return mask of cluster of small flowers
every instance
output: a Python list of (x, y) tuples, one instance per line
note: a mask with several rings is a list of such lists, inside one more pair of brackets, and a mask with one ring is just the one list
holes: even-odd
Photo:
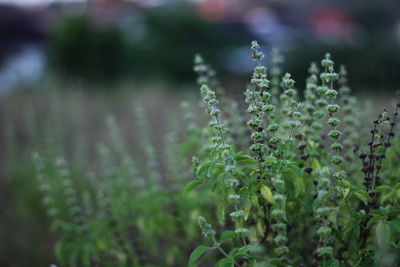
[(352, 151), (352, 147), (356, 144), (359, 138), (359, 131), (356, 130), (360, 123), (357, 117), (354, 109), (356, 105), (356, 98), (353, 96), (351, 96), (351, 90), (347, 83), (347, 71), (345, 67), (341, 65), (339, 74), (339, 86), (340, 84), (339, 93), (340, 98), (339, 101), (341, 106), (343, 117), (343, 142), (344, 151), (346, 154), (346, 158), (351, 160), (353, 158), (349, 152)]
[[(255, 154), (255, 158), (259, 163), (259, 174), (261, 178), (264, 159), (268, 148), (275, 149), (280, 140), (276, 134), (279, 129), (278, 124), (274, 123), (275, 115), (274, 116), (275, 105), (270, 103), (271, 97), (271, 93), (267, 91), (269, 87), (270, 82), (267, 78), (267, 68), (261, 65), (260, 61), (264, 55), (259, 51), (260, 47), (254, 40), (252, 43), (253, 57), (255, 61), (259, 62), (259, 66), (255, 66), (251, 82), (255, 85), (257, 90), (247, 89), (245, 93), (246, 101), (249, 105), (247, 111), (251, 117), (247, 124), (252, 131), (251, 137), (253, 141), (253, 145), (249, 149)], [(274, 242), (276, 246), (274, 250), (275, 254), (286, 264), (288, 260), (284, 255), (289, 252), (289, 248), (285, 245), (287, 242), (286, 205), (285, 184), (283, 180), (279, 175), (271, 179), (274, 190), (273, 197), (274, 203), (271, 210), (272, 224), (272, 228), (275, 233)], [(280, 70), (275, 66), (273, 79), (274, 83), (275, 96), (276, 98), (280, 90)], [(271, 137), (268, 142), (268, 147), (264, 146), (264, 142), (267, 137), (267, 133), (271, 133)], [(269, 125), (265, 131), (263, 125), (265, 116), (269, 121)], [(274, 64), (280, 63), (279, 54), (275, 54)], [(285, 84), (294, 84), (294, 80), (285, 80)]]
[(47, 176), (45, 173), (45, 166), (41, 157), (39, 153), (35, 152), (34, 154), (33, 152), (33, 162), (35, 167), (38, 174), (39, 186), (40, 192), (41, 190), (43, 194), (43, 198), (42, 201), (44, 205), (47, 209), (47, 215), (55, 221), (59, 216), (59, 209), (56, 207), (54, 197), (51, 195), (52, 189)]
[[(82, 209), (79, 205), (79, 201), (78, 196), (70, 176), (70, 173), (66, 166), (66, 161), (62, 158), (57, 158), (53, 160), (56, 167), (56, 178), (60, 180), (62, 186), (63, 196), (64, 202), (67, 208), (69, 215), (73, 220), (73, 223), (78, 226), (81, 226), (83, 222), (83, 214)], [(54, 193), (54, 189), (50, 184), (49, 178), (47, 172), (46, 174), (45, 165), (39, 153), (33, 153), (33, 161), (36, 169), (38, 173), (38, 177), (40, 184), (40, 189), (44, 194), (43, 200), (43, 204), (48, 208), (47, 210), (49, 217), (56, 221), (62, 220), (60, 216), (59, 208), (57, 207)]]
[(282, 104), (281, 111), (283, 116), (287, 118), (285, 122), (283, 123), (283, 127), (288, 130), (291, 129), (287, 140), (291, 140), (292, 136), (296, 134), (296, 130), (300, 128), (301, 124), (300, 118), (303, 116), (301, 112), (302, 106), (297, 100), (298, 94), (296, 89), (294, 88), (295, 82), (291, 77), (290, 73), (286, 73), (282, 80), (282, 85), (284, 89), (283, 93), (280, 97)]
[(280, 52), (279, 49), (275, 48), (273, 49), (272, 50), (272, 58), (271, 77), (271, 93), (272, 95), (271, 102), (276, 105), (278, 104), (279, 100), (278, 98), (280, 94), (280, 88), (282, 71), (280, 65), (281, 65), (283, 61), (283, 57)]
[(229, 135), (229, 141), (235, 144), (236, 148), (244, 150), (248, 147), (248, 140), (247, 136), (248, 132), (248, 128), (246, 126), (246, 119), (241, 112), (240, 106), (239, 106), (238, 102), (232, 99), (225, 99), (228, 103), (227, 107), (224, 114), (226, 119), (228, 122), (228, 128), (232, 130)]
[(76, 225), (81, 225), (83, 221), (82, 216), (82, 209), (79, 205), (80, 201), (79, 201), (77, 193), (74, 187), (70, 176), (70, 172), (67, 167), (65, 159), (60, 157), (56, 159), (56, 164), (57, 168), (58, 176), (62, 181), (64, 197), (67, 207), (71, 217)]
[(213, 78), (214, 73), (207, 64), (206, 65), (201, 55), (197, 54), (194, 59), (194, 71), (198, 74), (197, 83), (200, 85), (206, 84), (210, 84), (211, 78), (212, 76)]
[(244, 233), (243, 229), (248, 230), (242, 227), (244, 222), (244, 211), (238, 208), (238, 202), (236, 197), (241, 197), (235, 193), (235, 187), (238, 187), (239, 182), (235, 177), (236, 170), (236, 166), (235, 161), (232, 155), (232, 149), (230, 145), (225, 142), (224, 135), (226, 131), (226, 128), (223, 123), (221, 123), (219, 118), (221, 113), (220, 109), (218, 107), (218, 101), (215, 93), (207, 84), (202, 84), (200, 90), (207, 111), (212, 120), (210, 121), (209, 125), (212, 130), (213, 128), (214, 135), (210, 137), (215, 149), (219, 152), (218, 153), (225, 167), (224, 172), (226, 176), (226, 180), (230, 186), (227, 186), (226, 191), (229, 192), (228, 200), (233, 202), (235, 210), (230, 214), (232, 218), (235, 222), (236, 228), (240, 233)]
[(182, 112), (184, 115), (184, 119), (186, 120), (187, 130), (188, 132), (192, 132), (193, 130), (198, 129), (198, 125), (195, 122), (193, 118), (193, 114), (189, 104), (188, 102), (182, 102), (181, 105)]
[(201, 230), (202, 230), (202, 234), (206, 237), (214, 237), (216, 233), (212, 228), (211, 226), (204, 217), (200, 216), (198, 216), (198, 223)]
[(214, 130), (214, 135), (210, 138), (215, 148), (221, 151), (228, 150), (230, 145), (225, 144), (224, 137), (226, 130), (225, 125), (220, 122), (219, 119), (221, 112), (218, 106), (219, 101), (217, 100), (216, 95), (214, 91), (210, 89), (208, 85), (203, 84), (200, 89), (201, 94), (203, 99), (203, 102), (206, 106), (206, 110), (212, 120), (209, 122), (209, 126)]
[[(263, 163), (266, 148), (264, 143), (266, 138), (266, 132), (264, 128), (264, 121), (265, 117), (270, 120), (275, 109), (275, 105), (267, 103), (271, 97), (271, 93), (267, 91), (269, 87), (270, 82), (267, 77), (267, 68), (261, 64), (261, 60), (264, 56), (262, 52), (259, 51), (260, 47), (256, 41), (252, 41), (253, 60), (259, 62), (259, 65), (255, 67), (251, 81), (252, 84), (255, 85), (256, 89), (247, 89), (244, 93), (246, 97), (245, 102), (249, 105), (247, 111), (251, 117), (247, 124), (252, 132), (251, 136), (253, 143), (250, 148), (256, 159), (259, 163)], [(276, 132), (277, 129), (272, 128), (271, 124), (267, 131)]]
[[(333, 69), (334, 62), (330, 59), (330, 54), (326, 54), (324, 59), (320, 62), (325, 71), (320, 74), (320, 78), (322, 81), (322, 85), (317, 88), (318, 94), (326, 96), (319, 99), (323, 100), (320, 106), (325, 106), (329, 117), (327, 123), (330, 129), (328, 136), (332, 139), (333, 143), (329, 146), (333, 154), (331, 161), (334, 165), (338, 166), (337, 171), (332, 175), (337, 179), (343, 179), (346, 177), (346, 173), (340, 169), (339, 165), (344, 161), (340, 154), (343, 148), (343, 147), (338, 141), (342, 134), (338, 129), (341, 122), (336, 116), (340, 108), (340, 106), (334, 103), (338, 93), (333, 87), (333, 83), (338, 80), (339, 76)], [(315, 252), (314, 257), (318, 260), (319, 257), (331, 256), (333, 252), (333, 249), (330, 245), (330, 237), (332, 230), (331, 223), (328, 219), (328, 215), (333, 209), (330, 197), (332, 191), (338, 191), (336, 187), (331, 185), (331, 180), (326, 176), (329, 176), (329, 169), (325, 170), (320, 170), (318, 174), (321, 178), (314, 180), (314, 185), (316, 185), (317, 189), (315, 204), (315, 216), (318, 221), (320, 221), (320, 226), (317, 231), (319, 238), (318, 248)]]
[[(330, 58), (330, 54), (326, 54), (324, 59), (321, 62), (324, 68), (324, 72), (320, 73), (319, 77), (322, 82), (321, 85), (316, 87), (316, 97), (315, 102), (316, 111), (312, 114), (316, 120), (312, 125), (312, 127), (315, 131), (315, 136), (314, 138), (315, 142), (321, 144), (321, 138), (320, 134), (324, 127), (322, 123), (326, 115), (329, 110), (334, 114), (339, 110), (339, 107), (333, 104), (329, 105), (328, 101), (330, 97), (331, 99), (337, 95), (337, 90), (331, 90), (327, 85), (332, 82), (339, 77), (333, 71), (333, 62)], [(318, 71), (315, 71), (315, 75), (318, 75)], [(336, 134), (340, 134), (338, 131)], [(335, 112), (335, 108), (337, 109)]]
[(320, 96), (317, 92), (318, 84), (318, 80), (319, 70), (316, 63), (312, 62), (308, 70), (310, 75), (307, 79), (306, 83), (304, 110), (305, 111), (302, 117), (302, 122), (304, 126), (304, 134), (309, 137), (310, 140), (317, 144), (321, 142), (320, 133), (323, 127), (320, 121), (325, 113), (323, 110), (325, 102), (318, 98)]
[(283, 179), (279, 175), (271, 179), (272, 184), (275, 190), (273, 197), (274, 203), (272, 207), (271, 213), (272, 221), (271, 229), (275, 232), (274, 242), (277, 247), (273, 250), (281, 259), (285, 263), (287, 263), (287, 259), (284, 255), (289, 253), (289, 249), (286, 245), (287, 241), (287, 229), (286, 206), (286, 193), (285, 183)]
[[(377, 198), (379, 194), (373, 190), (382, 183), (379, 174), (382, 167), (382, 162), (386, 155), (387, 148), (391, 146), (391, 140), (395, 135), (394, 130), (399, 112), (400, 108), (400, 100), (396, 105), (396, 109), (391, 119), (388, 112), (385, 110), (379, 115), (378, 119), (374, 120), (374, 127), (370, 130), (371, 138), (367, 145), (370, 147), (369, 153), (361, 153), (359, 156), (363, 163), (362, 171), (365, 175), (363, 184), (366, 188), (366, 190), (371, 198), (371, 200), (368, 204), (367, 208), (367, 212), (369, 212), (370, 208), (374, 209), (378, 207)], [(385, 130), (389, 127), (388, 131)]]
[(333, 253), (333, 249), (330, 244), (331, 240), (331, 231), (332, 233), (331, 222), (327, 219), (333, 208), (331, 207), (330, 192), (331, 182), (327, 175), (329, 175), (329, 172), (321, 169), (317, 171), (320, 178), (318, 179), (314, 179), (313, 182), (316, 187), (317, 192), (316, 194), (316, 198), (314, 202), (315, 208), (314, 212), (314, 216), (317, 221), (320, 227), (316, 230), (319, 237), (318, 246), (313, 255), (314, 259), (318, 262), (320, 259), (320, 257), (331, 256)]
[[(306, 81), (306, 88), (304, 93), (305, 99), (303, 105), (303, 110), (302, 117), (300, 118), (302, 125), (303, 135), (298, 135), (297, 139), (303, 142), (297, 146), (300, 153), (300, 157), (303, 161), (307, 162), (310, 157), (310, 155), (307, 151), (315, 153), (312, 149), (308, 150), (310, 141), (311, 141), (311, 146), (315, 146), (319, 144), (321, 140), (320, 133), (323, 127), (320, 121), (321, 119), (320, 112), (317, 108), (315, 102), (317, 100), (317, 96), (318, 80), (319, 70), (316, 64), (312, 62), (308, 70), (310, 75)], [(309, 174), (313, 171), (313, 167), (305, 165), (304, 171)]]
[[(330, 145), (330, 149), (333, 154), (332, 159), (332, 164), (339, 166), (344, 160), (341, 154), (343, 147), (339, 142), (342, 135), (342, 133), (338, 128), (341, 122), (336, 116), (341, 106), (335, 103), (335, 100), (338, 94), (338, 93), (333, 87), (333, 83), (339, 79), (339, 74), (335, 73), (333, 68), (334, 62), (330, 58), (330, 54), (326, 54), (321, 63), (325, 70), (320, 76), (320, 77), (324, 84), (329, 84), (330, 86), (325, 90), (325, 94), (330, 103), (327, 106), (327, 110), (329, 117), (327, 123), (331, 130), (329, 131), (328, 135), (331, 139), (333, 143)], [(338, 171), (332, 175), (337, 179), (342, 179), (347, 177), (344, 171), (340, 170), (340, 167), (338, 167)]]
[(141, 133), (141, 137), (142, 141), (141, 144), (145, 153), (147, 157), (146, 164), (148, 175), (152, 182), (152, 186), (157, 189), (161, 189), (162, 177), (160, 162), (159, 157), (158, 159), (156, 149), (153, 144), (153, 143), (150, 139), (150, 127), (143, 107), (138, 105), (135, 109), (135, 114)]

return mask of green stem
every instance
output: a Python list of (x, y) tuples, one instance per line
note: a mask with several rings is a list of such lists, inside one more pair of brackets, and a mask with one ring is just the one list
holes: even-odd
[(213, 234), (212, 239), (214, 243), (214, 247), (215, 245), (221, 253), (227, 258), (231, 258), (233, 261), (235, 266), (240, 266), (236, 261), (236, 260), (229, 256), (220, 245), (220, 244), (216, 239), (214, 235)]

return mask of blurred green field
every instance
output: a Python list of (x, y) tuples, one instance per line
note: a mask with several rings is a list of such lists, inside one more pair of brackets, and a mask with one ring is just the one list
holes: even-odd
[[(107, 121), (114, 120), (123, 144), (124, 152), (133, 157), (145, 178), (148, 159), (145, 153), (150, 153), (159, 163), (157, 172), (163, 172), (161, 184), (167, 187), (173, 186), (179, 192), (181, 183), (169, 181), (170, 174), (166, 174), (169, 167), (162, 154), (171, 149), (171, 142), (180, 142), (185, 134), (184, 115), (180, 109), (180, 103), (183, 98), (195, 103), (192, 94), (183, 95), (160, 89), (153, 85), (141, 90), (121, 90), (116, 94), (94, 94), (87, 90), (83, 91), (76, 88), (64, 88), (64, 90), (44, 89), (18, 92), (2, 99), (0, 108), (1, 142), (3, 149), (1, 160), (1, 183), (2, 197), (1, 206), (2, 222), (0, 227), (1, 245), (0, 263), (4, 266), (41, 266), (56, 262), (53, 247), (60, 235), (49, 232), (50, 221), (42, 204), (42, 196), (32, 161), (32, 152), (39, 152), (45, 161), (63, 157), (67, 160), (73, 179), (84, 188), (90, 188), (87, 184), (94, 183), (104, 167), (100, 159), (99, 147), (109, 145), (113, 136)], [(190, 179), (190, 162), (181, 166), (186, 178)], [(135, 114), (141, 110), (146, 129), (142, 129)], [(143, 140), (157, 151), (147, 152)], [(192, 153), (189, 146), (187, 153)], [(132, 180), (140, 178), (132, 176)]]

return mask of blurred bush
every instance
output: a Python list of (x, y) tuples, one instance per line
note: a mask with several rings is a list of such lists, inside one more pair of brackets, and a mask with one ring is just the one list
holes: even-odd
[(393, 40), (387, 39), (372, 40), (364, 45), (360, 46), (345, 44), (329, 44), (306, 42), (300, 43), (290, 49), (285, 55), (287, 61), (285, 64), (288, 71), (295, 74), (299, 82), (300, 88), (304, 88), (305, 83), (301, 78), (307, 76), (307, 65), (304, 61), (314, 61), (319, 63), (319, 58), (327, 52), (330, 52), (340, 64), (344, 64), (349, 69), (351, 69), (350, 78), (350, 83), (354, 90), (358, 91), (362, 90), (362, 92), (375, 90), (376, 91), (384, 90), (385, 92), (399, 90), (400, 78), (396, 71), (400, 68), (400, 46)]
[[(273, 36), (256, 36), (263, 34), (256, 32), (239, 17), (235, 17), (235, 23), (229, 20), (207, 21), (200, 17), (188, 4), (172, 4), (156, 8), (144, 9), (139, 11), (135, 9), (125, 17), (121, 17), (110, 23), (104, 23), (104, 18), (96, 19), (89, 15), (71, 18), (64, 21), (50, 36), (50, 68), (65, 76), (101, 83), (129, 77), (151, 80), (163, 79), (177, 82), (194, 81), (194, 76), (191, 65), (194, 54), (201, 52), (206, 59), (220, 72), (243, 79), (244, 73), (234, 73), (232, 66), (240, 60), (251, 63), (249, 58), (245, 59), (246, 54), (241, 53), (241, 48), (246, 47), (248, 40), (261, 37), (269, 48), (275, 45)], [(393, 12), (394, 8), (369, 3), (368, 5), (351, 5), (346, 9), (332, 9), (333, 15), (338, 14), (348, 19), (355, 28), (351, 35), (344, 38), (345, 30), (340, 33), (343, 39), (325, 39), (314, 34), (310, 25), (297, 19), (290, 14), (282, 13), (292, 17), (293, 22), (285, 22), (282, 18), (282, 34), (292, 38), (281, 45), (286, 60), (285, 68), (293, 74), (299, 82), (299, 89), (303, 88), (307, 67), (305, 62), (318, 61), (325, 52), (331, 52), (339, 64), (344, 64), (352, 71), (351, 76), (352, 86), (356, 85), (360, 88), (388, 88), (397, 89), (400, 79), (396, 72), (400, 65), (400, 47), (394, 29), (396, 22)], [(304, 17), (308, 14), (306, 10), (302, 10)], [(238, 70), (243, 72), (245, 68)]]
[(63, 74), (68, 76), (77, 77), (94, 80), (115, 79), (123, 70), (122, 66), (124, 62), (124, 41), (120, 32), (116, 29), (102, 29), (95, 27), (86, 17), (80, 16), (67, 19), (62, 25), (53, 32), (50, 38), (50, 63), (53, 68)]
[(186, 81), (193, 80), (192, 63), (193, 56), (200, 51), (204, 52), (204, 56), (214, 63), (229, 48), (242, 41), (236, 36), (221, 39), (221, 27), (202, 20), (191, 9), (183, 8), (170, 8), (147, 10), (143, 20), (145, 31), (143, 38), (132, 40), (123, 32), (127, 31), (131, 34), (135, 34), (134, 25), (124, 31), (117, 27), (100, 27), (96, 25), (86, 16), (75, 17), (68, 19), (55, 29), (50, 38), (50, 60), (51, 68), (64, 76), (93, 81), (106, 81), (129, 76), (144, 78), (165, 78), (180, 81)]

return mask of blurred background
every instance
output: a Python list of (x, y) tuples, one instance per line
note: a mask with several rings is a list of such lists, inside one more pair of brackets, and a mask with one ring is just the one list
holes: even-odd
[[(285, 59), (282, 69), (292, 73), (300, 91), (303, 87), (310, 61), (319, 62), (326, 52), (331, 52), (336, 63), (345, 64), (349, 71), (349, 81), (354, 93), (362, 95), (369, 94), (375, 97), (387, 97), (400, 88), (400, 3), (396, 0), (353, 0), (318, 1), (306, 0), (292, 1), (286, 0), (74, 0), (0, 0), (0, 129), (2, 133), (0, 159), (0, 266), (43, 266), (54, 261), (53, 246), (56, 236), (48, 231), (48, 224), (32, 175), (32, 167), (28, 164), (30, 152), (45, 144), (53, 148), (53, 143), (44, 137), (43, 128), (56, 132), (61, 127), (65, 130), (62, 143), (67, 152), (73, 138), (86, 137), (89, 148), (102, 140), (103, 118), (108, 114), (114, 114), (126, 138), (131, 141), (131, 150), (135, 153), (135, 129), (131, 125), (130, 112), (134, 103), (142, 103), (149, 112), (149, 121), (159, 135), (171, 128), (160, 115), (161, 111), (172, 116), (177, 113), (176, 107), (181, 99), (190, 97), (197, 92), (192, 65), (194, 55), (199, 52), (216, 70), (225, 89), (241, 94), (247, 82), (253, 63), (250, 59), (249, 46), (251, 40), (258, 40), (266, 54), (266, 65), (270, 64), (270, 52), (273, 47), (279, 48)], [(69, 151), (72, 159), (74, 153), (84, 157), (76, 151)], [(37, 133), (32, 132), (32, 123), (36, 125)], [(7, 151), (14, 151), (14, 156), (7, 155)], [(36, 134), (36, 141), (32, 142), (31, 136)], [(88, 158), (95, 149), (89, 149)], [(15, 147), (6, 149), (11, 144)]]
[[(181, 85), (185, 83), (193, 84), (192, 60), (194, 53), (201, 53), (218, 71), (224, 79), (229, 80), (233, 77), (244, 78), (251, 68), (248, 52), (249, 40), (258, 39), (268, 51), (272, 47), (279, 47), (285, 56), (285, 69), (291, 72), (301, 85), (309, 61), (318, 61), (326, 51), (331, 52), (336, 60), (351, 70), (351, 82), (358, 90), (378, 87), (382, 90), (396, 90), (400, 78), (396, 72), (400, 65), (399, 43), (400, 39), (400, 6), (396, 0), (374, 1), (300, 1), (224, 0), (68, 0), (61, 1), (48, 0), (0, 0), (0, 92), (4, 94), (20, 83), (27, 86), (41, 79), (66, 79), (70, 81), (108, 84), (129, 79), (145, 81), (160, 79)], [(109, 91), (116, 87), (107, 86)]]

